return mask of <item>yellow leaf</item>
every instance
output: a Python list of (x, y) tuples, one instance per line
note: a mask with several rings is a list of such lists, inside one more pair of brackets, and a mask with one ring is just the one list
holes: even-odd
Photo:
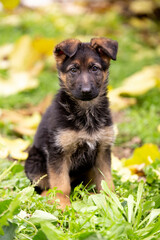
[(33, 46), (31, 37), (27, 36), (29, 35), (24, 35), (16, 42), (14, 48), (9, 57), (10, 59), (10, 67), (15, 71), (23, 71), (31, 69), (34, 65), (39, 59), (39, 53), (35, 50)]
[(152, 66), (143, 68), (142, 70), (125, 79), (123, 85), (119, 88), (119, 94), (126, 94), (132, 96), (137, 96), (145, 93), (156, 86), (158, 81), (160, 81), (160, 66), (158, 65), (154, 65)]
[(121, 181), (126, 182), (124, 181), (131, 180), (129, 181), (134, 181), (138, 179), (138, 175), (135, 174), (133, 175), (130, 169), (126, 167), (124, 167), (123, 162), (117, 158), (117, 157), (112, 154), (112, 170), (114, 170), (118, 171), (118, 173), (121, 177)]
[(160, 125), (158, 125), (157, 130), (158, 128), (158, 132), (160, 132)]
[(146, 165), (150, 164), (156, 160), (156, 159), (160, 159), (160, 152), (157, 146), (153, 144), (149, 143), (150, 144), (144, 144), (143, 146), (136, 149), (135, 150), (132, 158), (126, 160), (126, 159), (123, 160), (124, 166), (130, 167), (132, 168), (131, 166), (144, 164)]
[(37, 87), (38, 85), (38, 79), (32, 77), (30, 73), (28, 72), (11, 72), (10, 75), (9, 79), (4, 81), (3, 79), (0, 79), (0, 95), (3, 96), (8, 96), (16, 93), (27, 89), (31, 89)]
[(30, 143), (29, 142), (19, 138), (20, 139), (15, 139), (13, 140), (0, 136), (0, 158), (5, 158), (9, 156), (15, 159), (20, 160), (25, 160), (27, 158), (28, 154), (27, 152), (24, 152), (28, 147)]
[(26, 160), (28, 156), (28, 153), (26, 152), (16, 151), (15, 151), (11, 152), (12, 159), (13, 158), (19, 160)]
[(23, 124), (24, 125), (27, 127), (34, 129), (36, 129), (39, 124), (41, 119), (41, 115), (39, 113), (35, 113), (30, 117), (26, 117), (28, 118), (24, 119)]
[(151, 89), (157, 86), (157, 87), (160, 86), (160, 66), (158, 65), (154, 65), (152, 66), (146, 67), (144, 68), (140, 71), (125, 79), (124, 82), (121, 87), (115, 89), (111, 89), (108, 93), (109, 99), (110, 99), (111, 107), (114, 110), (119, 110), (127, 107), (136, 103), (136, 99), (134, 98), (128, 98), (121, 95), (136, 96), (137, 96), (145, 93)]
[(120, 110), (132, 105), (134, 105), (136, 103), (136, 99), (134, 98), (129, 98), (120, 96), (120, 92), (118, 88), (116, 89), (110, 90), (108, 93), (108, 97), (109, 97), (111, 109), (117, 111), (115, 110)]
[(33, 47), (36, 51), (42, 55), (49, 55), (47, 56), (53, 55), (53, 51), (54, 47), (57, 43), (58, 42), (53, 39), (49, 38), (36, 38), (38, 39), (34, 39), (33, 42)]
[(18, 125), (14, 127), (14, 131), (18, 132), (19, 134), (24, 135), (30, 136), (34, 135), (39, 124), (41, 119), (41, 115), (38, 113), (36, 113), (31, 116), (26, 118), (23, 117), (23, 119)]
[(155, 6), (154, 5), (154, 1), (149, 0), (145, 1), (147, 0), (134, 0), (136, 1), (131, 1), (130, 5), (129, 6), (130, 9), (133, 13), (138, 14), (152, 14)]
[(13, 9), (19, 5), (20, 0), (1, 0), (2, 3), (4, 7), (5, 8), (10, 10)]

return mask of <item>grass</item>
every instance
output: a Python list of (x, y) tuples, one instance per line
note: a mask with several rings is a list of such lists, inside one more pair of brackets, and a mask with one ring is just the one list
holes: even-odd
[(158, 89), (154, 89), (149, 91), (149, 92), (142, 96), (137, 97), (137, 104), (125, 110), (125, 116), (127, 120), (122, 123), (121, 122), (118, 126), (120, 133), (118, 138), (117, 139), (117, 145), (122, 144), (131, 140), (133, 137), (138, 136), (141, 140), (142, 143), (154, 143), (159, 145), (159, 139), (160, 135), (157, 129), (158, 126), (160, 122), (159, 121), (160, 117), (159, 104), (159, 98), (160, 90)]
[[(116, 194), (110, 191), (107, 186), (106, 182), (102, 182), (103, 191), (100, 194), (90, 195), (87, 189), (82, 184), (78, 186), (73, 190), (71, 195), (72, 207), (68, 207), (63, 213), (57, 207), (58, 202), (52, 205), (48, 204), (48, 200), (55, 194), (56, 190), (50, 190), (50, 196), (45, 198), (35, 193), (32, 185), (31, 187), (28, 179), (24, 176), (23, 167), (20, 163), (14, 163), (7, 161), (1, 161), (0, 190), (1, 199), (0, 200), (0, 212), (1, 216), (0, 229), (0, 234), (4, 231), (6, 237), (9, 232), (15, 239), (50, 239), (108, 239), (159, 239), (160, 235), (160, 209), (160, 190), (159, 186), (160, 182), (153, 174), (155, 168), (160, 165), (160, 160), (156, 165), (150, 166), (150, 170), (146, 168), (146, 174), (152, 176), (152, 188), (148, 182), (144, 183), (144, 181), (131, 183), (130, 181), (122, 183), (116, 172), (114, 172), (114, 177), (116, 189)], [(0, 236), (0, 239), (13, 239), (13, 238), (4, 238)], [(9, 224), (5, 227), (3, 225), (7, 223)]]
[[(83, 240), (105, 239), (126, 240), (130, 239), (137, 240), (141, 239), (150, 240), (160, 239), (160, 186), (160, 181), (157, 176), (156, 172), (160, 165), (158, 160), (152, 164), (145, 168), (146, 182), (122, 182), (120, 177), (117, 172), (113, 172), (115, 187), (115, 193), (110, 192), (105, 182), (103, 182), (103, 190), (101, 194), (90, 195), (89, 191), (94, 189), (94, 185), (90, 190), (82, 185), (78, 186), (73, 190), (71, 195), (72, 207), (68, 208), (63, 212), (57, 208), (58, 202), (52, 205), (48, 203), (49, 198), (56, 194), (56, 189), (51, 190), (49, 197), (42, 197), (34, 192), (33, 186), (30, 186), (29, 180), (25, 176), (22, 162), (15, 162), (0, 159), (0, 240), (8, 239), (23, 240), (29, 239), (38, 240), (66, 239)], [(140, 70), (145, 66), (159, 63), (160, 57), (155, 40), (160, 26), (152, 20), (145, 30), (130, 25), (129, 20), (112, 9), (105, 14), (92, 14), (74, 15), (69, 16), (56, 9), (47, 13), (37, 11), (25, 10), (24, 9), (17, 14), (19, 21), (18, 25), (14, 26), (5, 24), (0, 24), (0, 30), (1, 34), (0, 45), (8, 43), (13, 43), (23, 35), (28, 34), (32, 37), (52, 37), (58, 42), (66, 38), (76, 37), (87, 41), (94, 36), (106, 36), (118, 40), (119, 46), (118, 61), (112, 62), (110, 70), (110, 84), (113, 88), (120, 86), (125, 78)], [(137, 104), (122, 111), (124, 115), (124, 119), (123, 123), (118, 124), (119, 134), (117, 138), (116, 144), (120, 146), (129, 141), (136, 135), (141, 139), (141, 144), (149, 142), (155, 143), (159, 145), (159, 134), (157, 130), (160, 115), (159, 106), (159, 98), (160, 90), (156, 88), (143, 95), (136, 98)], [(26, 91), (4, 98), (0, 96), (0, 108), (11, 109), (25, 108), (29, 105), (36, 105), (49, 93), (55, 94), (59, 87), (57, 78), (57, 74), (46, 61), (43, 71), (39, 75), (39, 87), (30, 91)], [(12, 130), (12, 123), (0, 123), (0, 127), (3, 135), (13, 137), (15, 136)], [(0, 77), (7, 78), (8, 71), (0, 70)], [(6, 19), (7, 13), (1, 13), (0, 20)], [(5, 235), (1, 235), (4, 231)]]

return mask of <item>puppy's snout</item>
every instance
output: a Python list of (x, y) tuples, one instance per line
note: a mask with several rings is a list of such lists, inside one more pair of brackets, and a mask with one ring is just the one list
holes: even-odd
[(90, 81), (91, 80), (86, 79), (88, 80), (84, 79), (81, 83), (81, 93), (85, 95), (90, 94), (92, 91), (92, 85)]
[(85, 86), (82, 86), (81, 90), (82, 94), (86, 94), (84, 95), (89, 94), (91, 93), (91, 86), (89, 85)]

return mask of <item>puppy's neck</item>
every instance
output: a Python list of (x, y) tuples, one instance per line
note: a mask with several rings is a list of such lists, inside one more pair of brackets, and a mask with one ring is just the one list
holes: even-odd
[[(102, 100), (102, 97), (102, 96), (97, 96), (97, 97), (89, 101), (76, 100), (78, 106), (82, 108), (84, 110), (89, 110), (89, 109), (98, 107), (98, 106)], [(106, 96), (103, 97), (104, 99)]]
[(70, 94), (66, 93), (66, 91), (62, 89), (61, 89), (57, 97), (58, 97), (58, 103), (61, 107), (61, 114), (65, 115), (65, 118), (68, 119), (68, 122), (71, 127), (79, 130), (83, 129), (90, 133), (106, 126), (108, 126), (112, 125), (112, 121), (109, 108), (109, 102), (107, 97), (106, 96), (106, 91), (105, 93), (100, 95), (96, 98), (90, 101), (83, 101), (74, 99)]

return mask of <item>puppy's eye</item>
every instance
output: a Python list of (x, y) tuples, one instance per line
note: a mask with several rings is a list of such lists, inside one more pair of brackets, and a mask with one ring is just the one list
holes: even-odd
[(75, 73), (79, 70), (78, 69), (74, 67), (70, 69), (70, 72)]
[(96, 72), (99, 68), (95, 65), (93, 66), (92, 67), (92, 71)]

